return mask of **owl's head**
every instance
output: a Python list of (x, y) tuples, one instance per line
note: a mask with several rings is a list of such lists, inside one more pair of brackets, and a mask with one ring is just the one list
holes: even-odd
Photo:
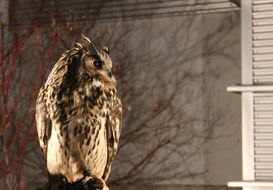
[(96, 47), (89, 38), (83, 36), (83, 42), (81, 43), (77, 43), (75, 44), (75, 48), (80, 52), (81, 56), (80, 55), (81, 68), (81, 72), (87, 73), (88, 75), (93, 77), (105, 83), (111, 84), (115, 84), (117, 82), (116, 81), (112, 73), (112, 62), (108, 54), (108, 49), (107, 47), (99, 48)]

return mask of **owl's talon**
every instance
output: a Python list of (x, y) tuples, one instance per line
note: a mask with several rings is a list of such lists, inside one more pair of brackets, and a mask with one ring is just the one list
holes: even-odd
[(105, 181), (99, 178), (95, 177), (89, 177), (89, 179), (83, 183), (85, 184), (83, 185), (86, 190), (109, 190), (109, 189), (106, 184)]

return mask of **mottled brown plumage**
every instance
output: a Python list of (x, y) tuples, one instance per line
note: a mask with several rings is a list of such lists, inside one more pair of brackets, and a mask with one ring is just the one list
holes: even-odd
[(116, 81), (112, 73), (112, 63), (107, 48), (99, 49), (87, 38), (83, 36), (83, 43), (77, 43), (72, 49), (65, 52), (53, 68), (45, 84), (40, 90), (37, 100), (36, 111), (36, 115), (37, 127), (40, 145), (47, 161), (47, 166), (48, 170), (51, 175), (61, 176), (71, 184), (80, 180), (85, 181), (96, 178), (102, 181), (104, 189), (108, 189), (105, 183), (109, 175), (112, 162), (117, 152), (121, 126), (121, 117), (122, 111), (121, 106), (121, 102), (117, 94), (116, 85)]

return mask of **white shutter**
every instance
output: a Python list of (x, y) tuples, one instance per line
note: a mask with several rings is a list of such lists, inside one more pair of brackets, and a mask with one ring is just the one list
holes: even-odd
[[(253, 59), (253, 85), (266, 85), (273, 84), (273, 0), (253, 0), (252, 5), (252, 33), (253, 39), (252, 43)], [(263, 180), (261, 181), (269, 180), (273, 180), (273, 92), (254, 93), (253, 92), (254, 120), (254, 164), (255, 180)]]
[(254, 93), (253, 97), (254, 115), (254, 162), (255, 180), (273, 180), (273, 93), (267, 92), (262, 93)]
[(243, 158), (242, 162), (243, 168), (243, 181), (239, 182), (230, 182), (228, 186), (236, 186), (243, 187), (243, 190), (262, 190), (265, 188), (273, 189), (273, 0), (241, 0), (242, 38), (242, 86), (228, 87), (228, 91), (237, 92), (241, 92), (242, 96), (242, 146)]
[(253, 47), (252, 45), (253, 51), (253, 84), (273, 84), (273, 0), (253, 0), (252, 5), (252, 25)]

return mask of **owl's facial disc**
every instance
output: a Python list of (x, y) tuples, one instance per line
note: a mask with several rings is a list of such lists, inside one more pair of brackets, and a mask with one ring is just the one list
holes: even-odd
[(109, 59), (103, 58), (105, 57), (89, 55), (87, 54), (84, 59), (84, 67), (87, 72), (92, 76), (96, 76), (97, 77), (101, 80), (105, 82), (110, 82), (113, 80), (115, 80), (112, 74), (111, 68), (112, 70), (112, 64), (110, 58)]

